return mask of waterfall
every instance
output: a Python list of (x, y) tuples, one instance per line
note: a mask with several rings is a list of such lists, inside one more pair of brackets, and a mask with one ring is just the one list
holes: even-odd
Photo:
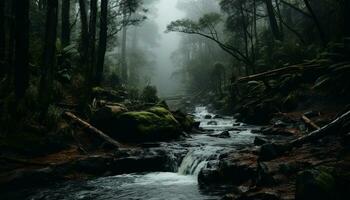
[(202, 168), (205, 167), (209, 160), (218, 159), (219, 153), (219, 151), (223, 149), (222, 148), (216, 147), (212, 147), (208, 146), (208, 147), (195, 148), (189, 151), (185, 157), (183, 159), (180, 166), (179, 165), (178, 172), (180, 174), (187, 175), (191, 175), (198, 176), (199, 173)]

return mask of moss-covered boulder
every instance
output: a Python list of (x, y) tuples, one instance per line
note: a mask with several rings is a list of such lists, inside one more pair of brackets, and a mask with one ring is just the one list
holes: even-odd
[(336, 193), (336, 181), (330, 169), (325, 168), (320, 168), (314, 169), (304, 171), (299, 174), (297, 178), (296, 187), (296, 193), (295, 200), (307, 200), (311, 199), (326, 200), (336, 199), (337, 194)]
[(195, 126), (195, 121), (193, 116), (189, 115), (188, 115), (184, 113), (179, 110), (177, 110), (172, 113), (177, 121), (180, 123), (182, 129), (186, 132), (190, 132)]
[(119, 106), (105, 106), (101, 108), (94, 112), (91, 118), (91, 121), (93, 125), (100, 129), (104, 131), (109, 132), (113, 130), (113, 125), (118, 119), (120, 114), (127, 112), (128, 110), (125, 106), (121, 105)]
[(174, 139), (180, 136), (182, 131), (180, 123), (177, 121), (170, 111), (162, 107), (153, 107), (145, 111), (131, 112), (127, 112), (120, 115), (116, 121), (112, 125), (112, 130), (109, 131), (109, 134), (113, 137), (119, 140), (129, 142), (139, 142), (156, 141), (160, 141)]

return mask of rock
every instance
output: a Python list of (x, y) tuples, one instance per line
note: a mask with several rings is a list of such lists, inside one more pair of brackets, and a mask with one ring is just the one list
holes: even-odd
[(120, 106), (105, 106), (95, 111), (97, 112), (94, 112), (91, 118), (91, 124), (102, 131), (106, 133), (109, 133), (115, 131), (115, 124), (121, 114), (126, 112), (128, 111), (126, 107)]
[(224, 138), (230, 138), (231, 137), (229, 131), (223, 131), (222, 133), (218, 134), (212, 134), (208, 135), (211, 137)]
[(198, 129), (200, 128), (200, 122), (194, 122), (193, 124), (193, 128)]
[(276, 158), (282, 154), (285, 150), (285, 147), (281, 145), (270, 143), (269, 143), (261, 146), (259, 153), (259, 160), (262, 161), (267, 161), (272, 160)]
[(210, 115), (206, 115), (205, 114), (204, 119), (212, 119), (212, 116)]
[(257, 178), (257, 182), (256, 184), (260, 186), (272, 186), (276, 184), (276, 182), (274, 178), (272, 173), (270, 172), (269, 167), (269, 166), (263, 162), (259, 162), (258, 165)]
[(172, 113), (175, 118), (180, 124), (183, 130), (184, 131), (189, 132), (193, 131), (191, 130), (197, 126), (195, 123), (195, 122), (193, 117), (184, 113), (179, 110), (172, 112)]
[(207, 122), (207, 125), (217, 125), (217, 122), (215, 121), (211, 121)]
[(259, 146), (260, 146), (267, 143), (268, 142), (264, 139), (260, 137), (255, 137), (254, 141), (254, 145)]
[(350, 133), (347, 133), (342, 136), (342, 140), (341, 141), (343, 146), (347, 148), (350, 148)]
[(198, 182), (199, 184), (202, 188), (205, 187), (221, 183), (221, 177), (219, 172), (217, 163), (213, 163), (209, 164), (210, 162), (214, 162), (212, 161), (211, 160), (208, 164), (208, 165), (201, 169), (198, 175)]
[(134, 112), (127, 112), (120, 115), (116, 121), (112, 124), (112, 128), (109, 132), (109, 135), (117, 139), (122, 141), (133, 142), (143, 142), (160, 141), (174, 139), (179, 137), (182, 132), (180, 124), (170, 112), (164, 108), (160, 107), (152, 107), (146, 111)]
[(336, 182), (333, 176), (328, 170), (324, 169), (313, 169), (307, 170), (302, 172), (298, 174), (296, 182), (296, 191), (295, 200), (307, 200), (312, 199), (325, 200), (329, 200), (336, 199)]
[(287, 136), (291, 136), (300, 135), (300, 131), (298, 129), (292, 128), (288, 128), (272, 127), (266, 127), (268, 128), (263, 128), (260, 130), (261, 134), (268, 135), (276, 135)]
[(268, 192), (253, 192), (255, 193), (250, 193), (244, 194), (234, 199), (237, 200), (280, 200), (280, 198), (276, 193)]
[(106, 100), (114, 102), (120, 102), (124, 100), (125, 100), (126, 96), (128, 95), (126, 91), (124, 90), (120, 90), (118, 91), (114, 90), (110, 90), (99, 87), (94, 87), (92, 90), (92, 95), (94, 98)]
[(215, 119), (223, 119), (223, 116), (219, 115), (216, 115), (212, 118)]
[(225, 183), (236, 185), (239, 185), (255, 178), (256, 177), (257, 167), (256, 156), (249, 153), (234, 153), (227, 157), (225, 156), (221, 157), (219, 163), (209, 162), (207, 166), (201, 169), (198, 177), (198, 181), (200, 185), (204, 185), (206, 187), (210, 187), (210, 185), (215, 185)]
[(51, 181), (55, 179), (59, 180), (59, 178), (55, 176), (57, 175), (51, 167), (44, 167), (46, 168), (36, 169), (21, 169), (12, 171), (2, 176), (0, 176), (0, 193), (4, 192), (7, 190), (11, 190), (21, 188), (28, 188), (40, 186), (47, 186), (50, 182)]
[(316, 111), (308, 111), (303, 114), (307, 117), (310, 118), (311, 118), (315, 117), (320, 116), (320, 112)]

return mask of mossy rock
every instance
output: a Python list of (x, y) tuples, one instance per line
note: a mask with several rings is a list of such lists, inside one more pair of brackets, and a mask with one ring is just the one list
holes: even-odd
[(182, 133), (181, 127), (179, 123), (170, 112), (164, 108), (160, 107), (152, 107), (146, 111), (132, 112), (128, 112), (124, 113), (119, 116), (117, 121), (113, 124), (113, 128), (109, 134), (113, 137), (119, 140), (129, 142), (139, 142), (158, 141), (169, 140), (177, 138)]
[(190, 132), (193, 128), (195, 124), (195, 122), (194, 117), (186, 114), (178, 110), (178, 111), (173, 112), (173, 114), (175, 118), (180, 124), (182, 129), (187, 132)]
[(99, 109), (95, 112), (93, 114), (91, 118), (91, 123), (98, 128), (104, 131), (108, 131), (112, 129), (111, 128), (116, 120), (118, 120), (119, 115), (123, 113), (128, 111), (128, 109), (124, 106), (120, 105), (122, 106), (105, 106)]
[(320, 168), (314, 169), (304, 171), (299, 174), (297, 178), (296, 187), (296, 193), (295, 200), (307, 200), (312, 199), (325, 200), (329, 200), (336, 199), (337, 194), (336, 193), (336, 182), (335, 178), (332, 174), (332, 170), (325, 168)]

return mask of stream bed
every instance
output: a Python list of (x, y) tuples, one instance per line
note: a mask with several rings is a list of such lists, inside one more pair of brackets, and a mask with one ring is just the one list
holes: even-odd
[[(221, 199), (225, 189), (212, 189), (211, 191), (200, 189), (197, 179), (199, 172), (209, 161), (218, 160), (221, 154), (234, 151), (241, 148), (253, 145), (253, 141), (256, 135), (251, 132), (255, 127), (238, 123), (231, 117), (218, 116), (212, 113), (209, 113), (206, 107), (197, 107), (194, 113), (195, 119), (200, 122), (200, 127), (206, 132), (203, 134), (194, 134), (185, 140), (168, 143), (161, 143), (156, 147), (149, 148), (160, 148), (164, 149), (173, 156), (173, 160), (169, 164), (173, 166), (173, 171), (127, 174), (97, 178), (92, 180), (82, 181), (72, 181), (58, 184), (52, 187), (36, 191), (34, 195), (27, 198), (31, 200), (56, 200), (110, 200), (114, 199), (123, 200), (140, 200), (144, 199), (151, 200), (210, 200)], [(230, 137), (217, 137), (221, 132), (228, 131)]]

